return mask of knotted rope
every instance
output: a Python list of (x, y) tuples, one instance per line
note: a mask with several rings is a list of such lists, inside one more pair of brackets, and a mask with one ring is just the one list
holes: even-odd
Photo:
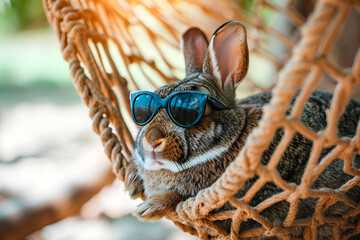
[[(360, 126), (357, 127), (357, 134), (353, 138), (337, 137), (337, 123), (350, 98), (351, 90), (360, 83), (360, 51), (358, 50), (351, 68), (344, 69), (330, 61), (327, 57), (349, 14), (352, 9), (360, 10), (360, 2), (355, 0), (319, 0), (312, 14), (308, 19), (291, 10), (295, 1), (289, 1), (283, 9), (264, 0), (256, 1), (253, 18), (228, 1), (221, 1), (225, 13), (231, 18), (237, 18), (250, 24), (251, 51), (273, 62), (276, 70), (282, 69), (270, 103), (264, 108), (263, 115), (258, 127), (252, 132), (240, 154), (218, 181), (209, 188), (203, 190), (195, 197), (180, 203), (175, 211), (166, 216), (183, 230), (204, 239), (209, 238), (205, 233), (205, 228), (211, 228), (217, 233), (219, 239), (236, 239), (263, 235), (289, 239), (290, 226), (304, 226), (304, 239), (315, 239), (317, 235), (317, 228), (325, 223), (331, 223), (334, 238), (346, 238), (360, 232), (360, 222), (354, 223), (350, 221), (352, 217), (360, 213), (360, 208), (344, 194), (354, 186), (360, 186), (360, 171), (352, 166), (353, 155), (360, 152)], [(131, 64), (138, 64), (143, 74), (153, 87), (158, 85), (146, 74), (144, 64), (155, 71), (164, 82), (171, 82), (176, 76), (176, 69), (166, 58), (164, 53), (156, 42), (160, 39), (175, 46), (185, 25), (190, 25), (191, 19), (186, 13), (183, 18), (179, 18), (179, 1), (175, 1), (165, 9), (156, 2), (152, 4), (142, 0), (137, 3), (155, 16), (175, 38), (171, 39), (156, 34), (140, 20), (134, 10), (135, 6), (125, 1), (114, 1), (110, 3), (100, 0), (77, 1), (75, 7), (68, 0), (44, 0), (44, 4), (49, 20), (56, 29), (64, 59), (69, 62), (71, 75), (75, 86), (83, 101), (90, 110), (94, 130), (100, 137), (106, 153), (113, 165), (114, 172), (120, 179), (124, 180), (124, 169), (131, 163), (127, 162), (134, 144), (128, 126), (122, 114), (129, 113), (128, 91), (128, 81), (133, 90), (140, 86), (129, 70)], [(327, 113), (327, 127), (321, 132), (312, 132), (299, 120), (304, 104), (319, 81), (324, 71), (337, 81), (331, 106)], [(313, 142), (312, 151), (300, 184), (298, 185), (284, 181), (276, 169), (281, 157), (296, 131)], [(310, 189), (312, 184), (322, 172), (336, 157), (344, 160), (344, 171), (354, 177), (338, 189)], [(155, 63), (142, 57), (140, 48), (130, 35), (129, 26), (139, 22), (149, 36), (154, 39), (153, 44), (164, 61), (164, 65), (171, 71), (160, 71)], [(266, 7), (274, 11), (283, 12), (296, 27), (301, 27), (301, 40), (297, 44), (297, 38), (291, 38), (268, 26), (260, 16), (259, 8)], [(272, 223), (258, 213), (275, 203), (286, 200), (290, 205), (288, 215), (283, 222)], [(261, 41), (258, 32), (266, 33), (278, 39), (289, 52), (282, 60), (273, 56), (265, 49), (259, 46)], [(265, 183), (271, 181), (284, 190), (252, 208), (248, 203)], [(313, 218), (296, 220), (299, 200), (310, 197), (319, 198)], [(268, 147), (278, 127), (284, 129), (284, 135), (267, 165), (262, 165), (260, 161), (262, 154)], [(329, 207), (340, 200), (352, 209), (340, 217), (334, 219), (323, 215)], [(209, 16), (215, 16), (219, 24), (227, 20), (223, 14), (217, 14), (217, 8), (211, 3), (199, 1), (198, 6)], [(122, 77), (109, 49), (110, 43), (114, 43), (124, 61), (126, 77)], [(239, 233), (240, 223), (248, 219), (252, 219), (260, 223), (263, 227)], [(255, 176), (259, 177), (242, 198), (238, 199), (234, 196), (247, 180)], [(230, 235), (212, 221), (231, 218), (232, 224)], [(237, 210), (215, 213), (209, 212), (224, 205), (228, 200)], [(291, 98), (301, 89), (290, 114), (286, 114)], [(322, 148), (336, 146), (318, 163)], [(176, 30), (172, 25), (183, 25)], [(89, 41), (96, 46), (90, 47)], [(256, 30), (252, 35), (251, 28)], [(122, 105), (127, 109), (119, 109)], [(104, 59), (109, 61), (106, 66)], [(196, 4), (188, 0), (189, 4)], [(86, 66), (86, 73), (82, 65)]]

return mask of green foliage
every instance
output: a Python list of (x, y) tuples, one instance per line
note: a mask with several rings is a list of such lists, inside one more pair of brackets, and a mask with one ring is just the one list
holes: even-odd
[[(241, 8), (245, 10), (250, 16), (250, 17), (254, 17), (254, 6), (256, 1), (254, 0), (237, 0), (237, 1)], [(274, 20), (275, 15), (276, 15), (274, 11), (266, 7), (261, 7), (259, 10), (260, 17), (264, 19), (264, 21), (269, 23), (270, 22)], [(268, 0), (267, 2), (278, 6), (282, 6), (285, 2), (286, 1), (280, 0)]]
[(238, 3), (241, 7), (243, 9), (249, 13), (251, 16), (253, 13), (253, 7), (255, 3), (255, 1), (253, 0), (238, 0)]
[(0, 33), (12, 33), (29, 29), (40, 28), (47, 26), (47, 22), (45, 14), (43, 8), (41, 0), (0, 0)]

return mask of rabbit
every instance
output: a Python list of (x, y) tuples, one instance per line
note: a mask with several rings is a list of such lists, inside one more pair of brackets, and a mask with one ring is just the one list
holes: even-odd
[[(186, 68), (186, 78), (161, 87), (154, 92), (163, 99), (171, 94), (181, 91), (194, 91), (206, 93), (222, 102), (229, 109), (216, 110), (211, 104), (207, 104), (203, 118), (194, 126), (187, 128), (179, 126), (171, 119), (165, 108), (159, 108), (153, 118), (139, 130), (136, 140), (132, 163), (126, 170), (125, 185), (132, 198), (146, 197), (146, 201), (140, 204), (133, 214), (143, 221), (156, 221), (175, 209), (178, 203), (196, 195), (201, 190), (211, 186), (224, 172), (229, 165), (238, 155), (250, 133), (258, 124), (263, 112), (263, 107), (271, 100), (271, 93), (262, 93), (243, 99), (235, 99), (235, 90), (247, 74), (249, 61), (246, 32), (244, 25), (238, 21), (230, 21), (219, 27), (213, 35), (209, 43), (204, 33), (199, 28), (191, 28), (184, 33), (181, 42)], [(312, 142), (297, 132), (288, 146), (277, 167), (282, 178), (289, 183), (299, 184), (312, 148)], [(300, 120), (310, 129), (317, 132), (327, 127), (325, 110), (330, 108), (332, 94), (325, 92), (314, 92), (306, 102)], [(312, 188), (338, 188), (353, 177), (343, 172), (343, 161), (336, 158), (324, 171), (314, 183)], [(354, 137), (360, 116), (360, 103), (352, 99), (338, 122), (338, 137)], [(282, 201), (260, 212), (268, 221), (273, 222), (286, 219), (290, 203)], [(250, 201), (250, 206), (254, 206), (282, 190), (272, 182), (267, 182)], [(311, 217), (314, 213), (317, 198), (300, 199), (296, 219)], [(276, 131), (273, 141), (262, 156), (261, 163), (267, 165), (284, 132), (281, 128)], [(360, 187), (355, 187), (346, 193), (350, 199), (359, 204), (360, 194)], [(260, 224), (252, 220), (242, 222), (239, 233), (260, 226)], [(331, 226), (324, 224), (318, 231), (318, 238), (328, 238), (331, 234)], [(344, 205), (333, 206), (332, 212), (328, 212), (328, 216), (337, 216), (350, 209)], [(246, 181), (244, 186), (235, 196), (240, 199), (255, 181), (257, 176)], [(231, 223), (231, 219), (214, 222), (229, 232)], [(291, 236), (302, 236), (302, 227), (292, 227)], [(355, 169), (360, 167), (360, 156), (356, 155), (353, 162)], [(334, 148), (330, 147), (323, 150), (319, 160)], [(213, 212), (234, 208), (227, 202), (224, 207)], [(215, 236), (215, 233), (209, 230), (209, 236)], [(292, 98), (291, 106), (297, 97)], [(290, 105), (288, 112), (292, 111)]]

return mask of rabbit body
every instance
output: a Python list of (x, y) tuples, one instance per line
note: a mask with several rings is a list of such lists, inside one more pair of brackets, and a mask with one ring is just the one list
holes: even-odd
[[(159, 109), (154, 118), (139, 131), (136, 142), (133, 164), (127, 168), (125, 183), (130, 195), (135, 198), (145, 194), (146, 200), (133, 212), (142, 220), (158, 220), (169, 212), (174, 210), (179, 202), (195, 196), (201, 190), (211, 186), (224, 172), (229, 164), (237, 157), (247, 138), (262, 116), (263, 106), (271, 100), (271, 93), (262, 93), (240, 100), (235, 100), (235, 89), (246, 74), (248, 62), (246, 35), (243, 25), (236, 21), (231, 21), (218, 29), (214, 34), (208, 47), (206, 37), (197, 29), (191, 29), (183, 36), (183, 41), (187, 75), (184, 79), (164, 86), (155, 91), (163, 99), (172, 93), (187, 90), (205, 92), (226, 104), (231, 109), (215, 111), (208, 103), (204, 118), (196, 126), (189, 128), (182, 128), (173, 123), (164, 108)], [(312, 142), (297, 132), (290, 142), (277, 167), (282, 178), (289, 183), (300, 184), (302, 175), (311, 152)], [(326, 128), (326, 109), (330, 108), (332, 94), (324, 92), (314, 92), (305, 103), (300, 119), (306, 127), (316, 132)], [(343, 160), (334, 160), (323, 172), (313, 184), (312, 188), (338, 188), (353, 177), (343, 172)], [(354, 137), (360, 117), (360, 103), (352, 99), (338, 122), (338, 137)], [(264, 216), (271, 222), (286, 219), (290, 203), (282, 201), (260, 212)], [(253, 206), (283, 190), (271, 182), (267, 182), (248, 203)], [(296, 218), (307, 218), (313, 215), (317, 199), (310, 198), (300, 200)], [(262, 155), (261, 163), (266, 166), (283, 134), (283, 129), (278, 129), (269, 147)], [(330, 216), (337, 216), (350, 209), (344, 204), (335, 205), (326, 213)], [(355, 187), (347, 192), (347, 196), (359, 205), (360, 199), (360, 187)], [(256, 222), (250, 219), (240, 225), (240, 232), (261, 226)], [(246, 181), (243, 187), (235, 196), (242, 197), (255, 181), (257, 176)], [(330, 225), (324, 225), (318, 232), (319, 238), (327, 238), (331, 235)], [(231, 220), (225, 220), (215, 222), (230, 232)], [(299, 226), (292, 231), (292, 236), (302, 236), (302, 230)], [(353, 162), (355, 168), (360, 169), (360, 156), (356, 155)], [(329, 152), (333, 147), (323, 149), (319, 160)], [(233, 209), (233, 207), (228, 203), (219, 210)], [(290, 112), (296, 96), (288, 110)], [(210, 229), (208, 235), (215, 235)]]

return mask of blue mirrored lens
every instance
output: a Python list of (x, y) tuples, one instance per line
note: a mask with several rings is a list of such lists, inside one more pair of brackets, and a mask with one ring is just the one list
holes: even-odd
[(140, 124), (144, 123), (149, 120), (152, 115), (154, 111), (156, 106), (156, 102), (153, 96), (147, 94), (143, 94), (136, 97), (133, 104), (133, 112), (135, 120)]
[(195, 95), (193, 94), (181, 94), (174, 96), (171, 100), (169, 108), (170, 113), (172, 117), (176, 122), (185, 126), (189, 126), (193, 124), (198, 119), (201, 114), (201, 102), (199, 98)]

